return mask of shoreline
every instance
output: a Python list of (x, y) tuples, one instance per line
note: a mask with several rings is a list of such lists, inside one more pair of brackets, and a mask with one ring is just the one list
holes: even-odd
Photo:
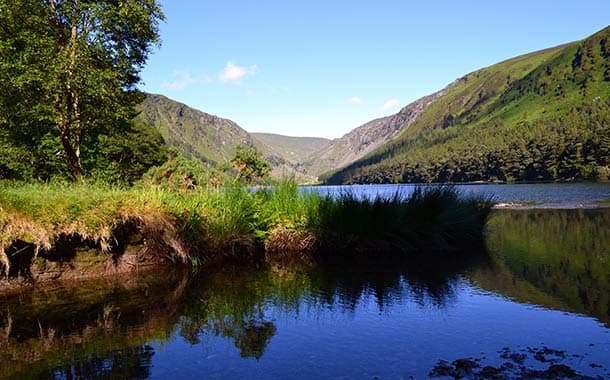
[(494, 210), (535, 210), (539, 209), (560, 210), (572, 210), (577, 209), (588, 210), (603, 209), (610, 208), (610, 203), (606, 202), (595, 202), (591, 203), (573, 202), (555, 203), (557, 202), (541, 203), (515, 202), (499, 202), (494, 204), (492, 208)]
[[(124, 247), (122, 252), (104, 252), (99, 248), (88, 247), (87, 242), (75, 241), (73, 246), (67, 248), (71, 253), (66, 256), (61, 253), (49, 256), (47, 250), (35, 256), (33, 245), (26, 245), (19, 251), (29, 251), (29, 259), (17, 271), (17, 275), (0, 277), (0, 294), (9, 295), (17, 293), (25, 289), (56, 284), (101, 279), (126, 279), (157, 270), (188, 268), (190, 264), (172, 260), (170, 252), (160, 253), (158, 245), (154, 247), (149, 246), (145, 238), (137, 234), (129, 237), (132, 243)], [(206, 264), (215, 268), (224, 261), (248, 259), (260, 259), (272, 265), (296, 260), (312, 265), (316, 260), (316, 254), (323, 252), (328, 253), (328, 249), (319, 246), (318, 238), (310, 232), (304, 229), (298, 230), (281, 225), (270, 231), (268, 238), (257, 246), (251, 240), (233, 241), (231, 246), (232, 254), (218, 256)], [(530, 204), (523, 202), (500, 202), (490, 207), (493, 212), (505, 210), (525, 211), (530, 210), (593, 210), (610, 208), (610, 204)], [(363, 250), (358, 249), (357, 255), (363, 254)]]

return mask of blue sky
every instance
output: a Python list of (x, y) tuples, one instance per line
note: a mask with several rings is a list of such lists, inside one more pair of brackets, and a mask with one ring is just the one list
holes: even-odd
[(367, 121), (394, 113), (408, 103), (442, 88), (454, 80), (472, 71), (514, 56), (584, 38), (610, 24), (610, 0), (552, 1), (548, 0), (510, 1), (388, 1), (330, 0), (322, 1), (160, 0), (167, 18), (161, 25), (162, 45), (151, 56), (142, 74), (142, 90), (162, 94), (206, 112), (233, 120), (249, 132), (265, 132), (296, 136), (339, 137)]

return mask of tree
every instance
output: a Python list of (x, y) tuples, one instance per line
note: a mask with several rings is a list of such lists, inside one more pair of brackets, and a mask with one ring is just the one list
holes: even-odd
[(43, 137), (50, 140), (49, 132), (59, 140), (69, 172), (74, 179), (80, 181), (83, 177), (82, 152), (85, 139), (95, 140), (95, 136), (126, 125), (136, 114), (134, 108), (142, 99), (136, 87), (140, 80), (139, 74), (153, 46), (159, 42), (158, 23), (165, 18), (156, 0), (0, 0), (0, 127), (5, 130), (9, 139), (26, 145)]
[(127, 126), (117, 133), (96, 135), (97, 141), (85, 144), (83, 167), (92, 178), (112, 183), (121, 183), (132, 184), (138, 180), (152, 167), (159, 166), (165, 163), (170, 153), (160, 133), (151, 126), (134, 120)]
[(247, 184), (251, 184), (256, 179), (263, 179), (267, 177), (271, 171), (271, 164), (265, 160), (260, 152), (253, 147), (240, 145), (237, 146), (235, 155), (230, 162), (232, 166), (237, 172), (237, 178)]

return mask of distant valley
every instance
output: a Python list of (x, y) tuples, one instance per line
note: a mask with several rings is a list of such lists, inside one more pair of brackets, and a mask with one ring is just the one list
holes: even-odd
[(154, 127), (162, 136), (168, 145), (178, 150), (187, 157), (214, 164), (218, 164), (229, 160), (239, 144), (255, 146), (273, 166), (272, 175), (276, 177), (293, 176), (301, 183), (316, 183), (323, 173), (338, 169), (363, 157), (398, 135), (404, 127), (410, 125), (423, 110), (435, 99), (444, 93), (440, 91), (410, 104), (400, 110), (397, 114), (373, 120), (357, 128), (340, 138), (334, 140), (312, 137), (297, 137), (263, 133), (248, 133), (233, 121), (200, 111), (161, 95), (149, 93), (139, 108), (139, 120)]
[(306, 137), (292, 137), (261, 133), (249, 133), (232, 121), (199, 111), (160, 95), (148, 94), (140, 109), (139, 119), (155, 127), (168, 144), (189, 157), (213, 163), (227, 162), (239, 144), (255, 146), (273, 164), (273, 176), (293, 175), (302, 183), (328, 182), (333, 184), (353, 183), (436, 182), (563, 180), (605, 179), (610, 173), (610, 27), (584, 40), (516, 57), (466, 75), (439, 91), (409, 104), (393, 115), (373, 120), (334, 140)]

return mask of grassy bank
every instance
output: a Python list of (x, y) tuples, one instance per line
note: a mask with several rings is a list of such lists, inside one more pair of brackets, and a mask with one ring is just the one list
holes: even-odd
[(2, 273), (17, 275), (11, 268), (24, 250), (32, 250), (34, 258), (46, 255), (68, 245), (86, 246), (103, 253), (119, 256), (130, 245), (143, 245), (147, 254), (160, 256), (165, 260), (200, 265), (226, 256), (239, 257), (265, 253), (269, 259), (294, 255), (311, 257), (358, 252), (397, 252), (444, 251), (454, 246), (479, 241), (491, 204), (489, 200), (466, 198), (453, 188), (435, 187), (417, 190), (407, 198), (397, 194), (391, 198), (364, 199), (348, 192), (335, 197), (302, 192), (292, 183), (286, 182), (275, 187), (253, 191), (238, 185), (217, 189), (173, 190), (163, 187), (144, 186), (129, 188), (115, 188), (97, 185), (59, 185), (0, 183), (0, 265)]

